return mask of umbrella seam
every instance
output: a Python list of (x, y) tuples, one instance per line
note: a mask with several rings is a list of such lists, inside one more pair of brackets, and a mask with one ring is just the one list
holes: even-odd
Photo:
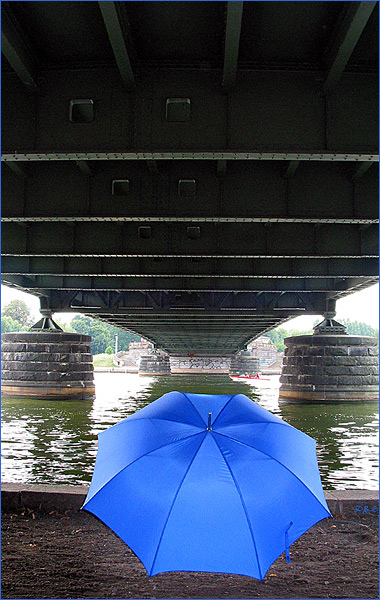
[(248, 513), (240, 488), (236, 479), (229, 464), (220, 447), (215, 437), (214, 440), (228, 469), (235, 485), (237, 491), (239, 495), (241, 502), (246, 518), (251, 535), (252, 540), (256, 556), (258, 568), (259, 569), (260, 579), (263, 580), (262, 572), (261, 568), (256, 544), (252, 526)]
[(219, 426), (219, 430), (220, 429), (227, 427), (238, 427), (242, 425), (255, 425), (259, 424), (274, 425), (283, 425), (289, 427), (298, 431), (296, 428), (284, 421), (280, 423), (279, 422), (267, 421), (257, 421), (253, 422), (247, 421), (242, 421), (238, 423), (235, 423)]
[[(161, 433), (160, 430), (159, 426), (156, 422), (157, 420), (172, 423), (176, 423), (181, 425), (183, 424), (177, 421), (172, 421), (168, 419), (162, 419), (154, 417), (148, 417), (150, 418), (146, 418), (158, 432)], [(183, 425), (185, 425), (189, 427), (197, 427), (186, 423)], [(198, 432), (199, 433), (203, 430), (199, 427), (196, 428), (202, 430)], [(141, 419), (137, 419), (135, 420), (139, 420)], [(191, 434), (189, 435), (193, 435), (195, 434)], [(185, 438), (181, 438), (179, 439), (183, 439)], [(176, 440), (179, 441), (181, 440)]]
[(182, 425), (184, 424), (190, 427), (195, 427), (193, 428), (201, 429), (201, 431), (203, 431), (203, 427), (182, 421), (178, 421), (170, 419), (158, 417), (140, 417), (142, 418), (131, 419), (130, 422), (133, 421), (145, 420), (154, 421), (156, 420), (165, 421), (172, 423), (176, 423)]
[(195, 406), (186, 393), (182, 392), (180, 392), (188, 401), (194, 409), (199, 416), (203, 423), (207, 426), (207, 424), (200, 413), (199, 412)]
[(281, 422), (275, 421), (255, 421), (257, 422), (242, 421), (238, 423), (233, 423), (225, 425), (219, 426), (219, 430), (226, 427), (237, 427), (241, 425), (254, 425), (258, 424), (275, 425), (281, 425), (289, 427), (299, 433), (301, 433), (310, 440), (312, 440), (316, 445), (316, 442), (314, 438), (297, 428), (292, 425), (281, 419)]
[[(201, 434), (204, 431), (200, 431), (202, 432), (195, 433), (175, 441), (176, 442), (170, 442), (157, 447), (150, 451), (140, 456), (124, 467), (116, 473), (105, 483), (96, 492), (88, 501), (89, 502), (111, 482), (112, 480), (138, 461), (156, 451), (176, 443), (183, 441)], [(82, 508), (84, 508), (87, 503), (87, 497), (85, 502)]]
[(237, 397), (237, 396), (241, 394), (235, 394), (230, 397), (230, 398), (223, 407), (217, 416), (213, 424), (214, 427), (216, 423), (225, 409), (233, 399)]
[(174, 497), (168, 513), (167, 518), (163, 527), (162, 531), (157, 547), (155, 554), (149, 574), (149, 577), (152, 576), (153, 569), (155, 564), (164, 533), (168, 523), (171, 514), (175, 503), (182, 486), (193, 463), (196, 457), (199, 452), (202, 445), (207, 436), (207, 432), (204, 432), (204, 437), (193, 457), (179, 485), (176, 493)]
[[(279, 464), (295, 477), (301, 484), (301, 485), (305, 487), (325, 510), (326, 510), (322, 503), (312, 490), (289, 468), (279, 460), (275, 458), (267, 453), (251, 445), (241, 441), (235, 439), (225, 434), (215, 431), (213, 432), (217, 434), (227, 438), (236, 443), (241, 444), (245, 446), (253, 449), (263, 454), (273, 460)], [(330, 516), (331, 516), (331, 512), (327, 511)], [(323, 488), (321, 484), (323, 494)]]

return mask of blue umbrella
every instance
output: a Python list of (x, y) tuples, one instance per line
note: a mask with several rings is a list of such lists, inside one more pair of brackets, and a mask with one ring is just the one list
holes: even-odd
[(289, 561), (289, 546), (314, 524), (330, 515), (321, 485), (314, 440), (264, 409), (244, 395), (211, 395), (170, 392), (99, 435), (98, 453), (90, 488), (83, 508), (97, 516), (127, 544), (141, 560), (150, 576), (167, 571), (198, 571), (232, 573), (246, 575), (262, 580), (270, 566), (284, 551)]

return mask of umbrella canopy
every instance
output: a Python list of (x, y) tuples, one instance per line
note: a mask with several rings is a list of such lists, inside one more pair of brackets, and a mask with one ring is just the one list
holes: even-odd
[(330, 515), (321, 485), (314, 440), (264, 409), (244, 395), (211, 395), (170, 392), (99, 435), (98, 453), (90, 488), (83, 508), (97, 516), (127, 544), (141, 560), (150, 576), (167, 571), (205, 571), (248, 575), (261, 580), (272, 563), (285, 551), (288, 559), (290, 545), (315, 523)]

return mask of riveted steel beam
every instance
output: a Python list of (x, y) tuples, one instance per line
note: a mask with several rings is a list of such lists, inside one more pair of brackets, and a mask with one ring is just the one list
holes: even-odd
[(104, 21), (120, 75), (125, 87), (128, 92), (132, 90), (135, 84), (135, 80), (129, 55), (125, 38), (126, 23), (122, 21), (118, 7), (119, 3), (108, 0), (98, 2), (101, 13)]
[(354, 151), (340, 152), (293, 152), (289, 151), (283, 152), (252, 152), (248, 150), (236, 151), (223, 150), (210, 152), (206, 151), (195, 152), (186, 150), (177, 152), (173, 151), (168, 152), (162, 151), (146, 151), (104, 152), (100, 151), (72, 152), (24, 152), (17, 153), (4, 151), (1, 157), (2, 162), (68, 161), (89, 160), (93, 161), (160, 160), (195, 160), (206, 161), (222, 160), (231, 161), (235, 160), (280, 161), (299, 161), (356, 162), (360, 161), (367, 162), (379, 162), (379, 154), (375, 152), (369, 152), (365, 150), (358, 152)]
[(348, 8), (341, 25), (334, 40), (327, 60), (328, 66), (326, 79), (322, 91), (326, 94), (330, 92), (336, 84), (342, 75), (356, 45), (377, 3), (376, 1), (367, 1), (351, 2), (347, 3)]
[[(51, 216), (37, 216), (33, 216), (11, 217), (5, 216), (1, 219), (3, 223), (16, 223), (20, 226), (27, 226), (31, 223), (50, 223), (74, 225), (76, 223), (116, 223), (120, 224), (127, 223), (195, 223), (236, 223), (263, 223), (269, 226), (274, 223), (304, 223), (313, 224), (317, 227), (323, 224), (343, 224), (360, 225), (362, 229), (366, 228), (372, 224), (376, 224), (380, 221), (374, 218), (356, 217), (347, 218), (331, 217), (283, 217), (285, 216), (271, 217), (266, 216), (260, 217), (248, 216), (244, 217), (228, 216), (139, 216), (105, 216), (101, 215), (95, 216), (59, 216), (55, 217)], [(167, 256), (163, 254), (160, 256)]]

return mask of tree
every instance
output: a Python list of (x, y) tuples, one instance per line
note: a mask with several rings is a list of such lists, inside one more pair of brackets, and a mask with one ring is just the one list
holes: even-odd
[(343, 324), (347, 329), (347, 333), (351, 335), (369, 336), (372, 337), (379, 338), (379, 330), (374, 328), (368, 324), (356, 321), (351, 322), (349, 319), (341, 319), (339, 322)]
[(33, 325), (33, 319), (31, 316), (30, 311), (27, 305), (21, 300), (15, 299), (5, 306), (1, 314), (2, 317), (8, 317), (19, 324), (22, 329), (18, 329), (18, 331), (22, 330), (26, 330)]
[(108, 347), (114, 348), (115, 336), (117, 333), (118, 337), (118, 350), (128, 350), (129, 344), (132, 341), (139, 341), (140, 337), (132, 333), (108, 324), (102, 321), (87, 316), (77, 315), (71, 322), (71, 326), (74, 331), (83, 335), (90, 335), (92, 338), (91, 349), (92, 355), (104, 353)]
[(271, 339), (271, 340), (274, 344), (276, 348), (277, 352), (283, 352), (285, 348), (284, 342), (283, 340), (287, 337), (289, 336), (289, 332), (288, 332), (284, 329), (281, 328), (271, 329), (270, 331), (265, 333), (265, 337), (267, 337)]
[(114, 349), (115, 345), (115, 336), (118, 335), (118, 351), (128, 351), (129, 347), (129, 343), (135, 341), (140, 341), (141, 336), (114, 326), (108, 325), (106, 326), (109, 328), (110, 340), (110, 344)]
[(53, 319), (56, 324), (64, 331), (69, 333), (73, 333), (74, 332), (71, 326), (71, 324), (65, 323), (60, 321), (60, 319), (55, 317), (55, 315), (53, 315)]
[(7, 316), (1, 316), (1, 332), (3, 333), (18, 332), (18, 331), (25, 330), (21, 324), (17, 321), (13, 320), (11, 317)]
[(305, 331), (294, 330), (288, 331), (280, 327), (265, 333), (265, 336), (270, 338), (273, 343), (275, 344), (277, 352), (283, 352), (285, 349), (284, 339), (288, 337), (303, 335), (311, 335), (313, 332), (309, 330)]

